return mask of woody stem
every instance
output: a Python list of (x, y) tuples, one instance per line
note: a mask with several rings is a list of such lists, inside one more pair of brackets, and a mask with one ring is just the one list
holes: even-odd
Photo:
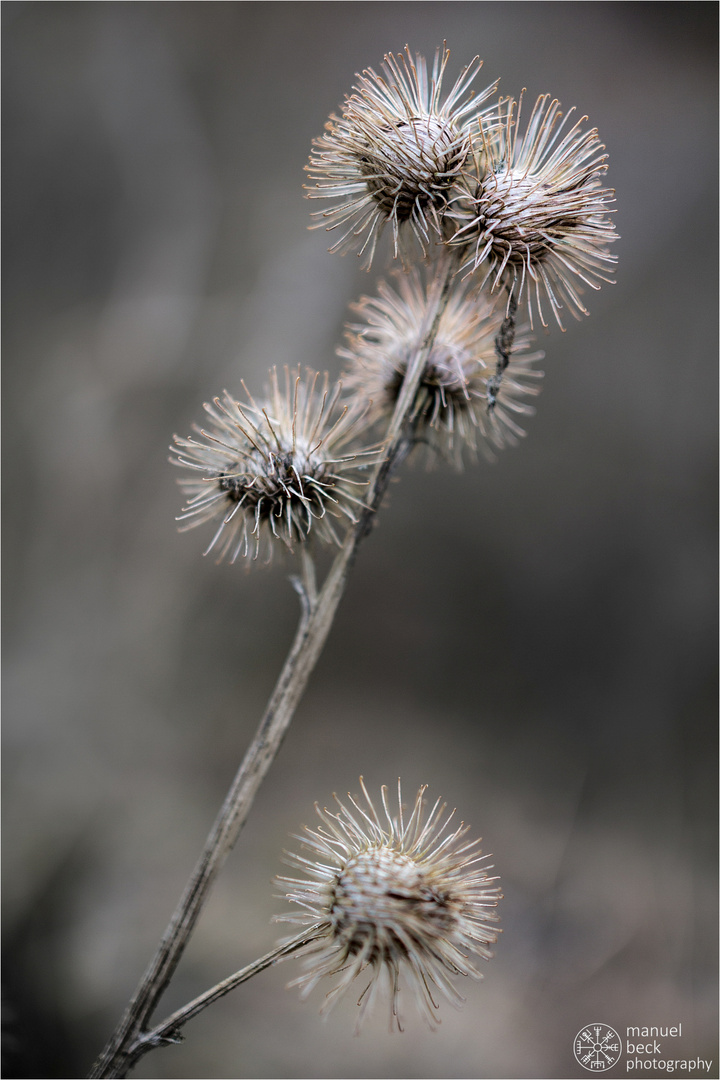
[(422, 374), (436, 336), (440, 319), (448, 301), (458, 262), (456, 255), (442, 251), (428, 296), (428, 306), (421, 342), (411, 359), (388, 431), (385, 452), (370, 482), (366, 503), (357, 520), (351, 527), (319, 593), (315, 596), (314, 575), (309, 564), (304, 565), (301, 592), (303, 610), (292, 646), (255, 736), (234, 779), (193, 872), (156, 951), (131, 1000), (121, 1022), (89, 1074), (91, 1078), (124, 1077), (142, 1055), (160, 1043), (146, 1039), (150, 1019), (179, 962), (213, 884), (238, 837), (260, 785), (279, 750), (297, 706), (327, 638), (359, 546), (369, 532), (391, 476), (408, 455), (414, 443), (414, 404)]

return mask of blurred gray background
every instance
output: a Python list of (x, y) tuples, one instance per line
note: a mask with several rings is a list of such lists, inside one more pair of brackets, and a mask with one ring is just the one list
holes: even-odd
[(478, 86), (500, 77), (503, 93), (551, 93), (589, 116), (610, 151), (609, 184), (617, 189), (618, 283), (588, 297), (591, 318), (543, 336), (545, 385), (522, 445), (463, 473), (406, 468), (360, 556), (329, 642), (288, 736), (164, 1004), (165, 1013), (270, 948), (281, 931), (269, 918), (288, 906), (271, 897), (288, 835), (313, 822), (313, 801), (402, 777), (408, 799), (424, 781), (482, 835), (504, 882), (503, 935), (483, 983), (467, 986), (464, 1012), (443, 1008), (441, 1030), (389, 1036), (382, 1013), (355, 1039), (352, 1001), (322, 1023), (319, 991), (306, 1003), (284, 985), (296, 972), (292, 961), (265, 973), (187, 1026), (185, 1044), (144, 1058), (138, 1077), (578, 1077), (571, 1041), (582, 1024), (684, 1025), (670, 1056), (716, 1058), (716, 647), (717, 5), (710, 3), (4, 3), (4, 422), (5, 986), (8, 1077), (80, 1077), (110, 1032), (158, 940), (258, 720), (294, 631), (297, 605), (283, 563), (247, 572), (200, 557), (209, 532), (175, 533), (180, 497), (166, 451), (173, 432), (187, 434), (204, 401), (245, 381), (260, 393), (270, 364), (305, 364), (333, 371), (349, 301), (375, 286), (353, 258), (326, 255), (326, 234), (311, 231), (302, 186), (309, 146), (361, 70), (408, 43), (428, 56), (447, 39), (453, 78), (477, 51), (485, 60)]

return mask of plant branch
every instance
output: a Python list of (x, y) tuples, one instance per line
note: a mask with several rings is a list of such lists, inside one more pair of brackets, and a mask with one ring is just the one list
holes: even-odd
[(252, 977), (283, 959), (291, 955), (317, 936), (315, 930), (311, 928), (276, 946), (273, 950), (203, 993), (173, 1013), (165, 1020), (146, 1033), (142, 1034), (131, 1051), (135, 1061), (146, 1052), (156, 1047), (181, 1042), (180, 1028), (206, 1008)]
[(510, 287), (506, 311), (506, 316), (501, 325), (495, 340), (495, 347), (497, 358), (495, 374), (487, 382), (487, 393), (488, 407), (492, 410), (496, 405), (504, 374), (510, 362), (515, 338), (516, 328), (517, 302), (514, 287)]
[(408, 367), (389, 429), (384, 454), (370, 482), (366, 504), (349, 531), (319, 593), (315, 594), (314, 570), (309, 559), (304, 559), (302, 580), (294, 583), (301, 596), (302, 612), (295, 638), (260, 725), (227, 795), (198, 862), (159, 945), (117, 1029), (89, 1074), (91, 1078), (123, 1077), (144, 1053), (163, 1042), (144, 1040), (151, 1017), (178, 964), (213, 883), (237, 839), (261, 783), (278, 752), (296, 708), (325, 643), (360, 543), (369, 532), (392, 474), (407, 457), (414, 443), (415, 413), (414, 404), (423, 371), (434, 342), (458, 264), (458, 254), (442, 251), (437, 261), (421, 343)]

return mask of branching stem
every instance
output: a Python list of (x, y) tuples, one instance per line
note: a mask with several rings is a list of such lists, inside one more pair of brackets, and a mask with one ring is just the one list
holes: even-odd
[(140, 1035), (130, 1052), (133, 1062), (138, 1060), (144, 1054), (155, 1047), (176, 1044), (182, 1041), (181, 1028), (186, 1022), (196, 1016), (206, 1008), (255, 975), (295, 952), (314, 938), (316, 932), (304, 930), (301, 933), (279, 945), (269, 953), (217, 984), (173, 1013), (165, 1020), (150, 1030)]
[[(303, 550), (302, 577), (293, 582), (301, 597), (302, 612), (295, 638), (263, 717), (206, 842), (205, 847), (156, 952), (124, 1014), (120, 1024), (88, 1076), (92, 1078), (124, 1077), (144, 1053), (157, 1046), (175, 1040), (179, 1027), (200, 1009), (192, 1009), (192, 1003), (150, 1033), (149, 1022), (180, 960), (211, 887), (237, 839), (261, 783), (278, 752), (296, 708), (325, 643), (361, 541), (368, 535), (392, 474), (407, 457), (414, 443), (414, 404), (421, 377), (434, 342), (440, 319), (447, 303), (459, 259), (458, 253), (442, 251), (437, 261), (421, 343), (410, 362), (387, 434), (385, 451), (369, 485), (366, 506), (349, 530), (318, 594), (311, 556)], [(273, 962), (274, 952), (248, 969), (247, 978)], [(235, 977), (224, 993), (245, 980)]]

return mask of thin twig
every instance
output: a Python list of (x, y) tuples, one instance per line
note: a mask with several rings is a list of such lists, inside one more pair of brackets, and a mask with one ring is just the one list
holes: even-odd
[(141, 1035), (134, 1047), (129, 1050), (135, 1062), (148, 1051), (159, 1046), (176, 1044), (182, 1041), (181, 1027), (209, 1006), (255, 975), (294, 953), (314, 938), (316, 934), (313, 929), (306, 929), (294, 937), (276, 946), (273, 950), (244, 968), (223, 980), (176, 1011), (151, 1030)]
[(370, 484), (365, 508), (350, 529), (319, 593), (315, 598), (314, 574), (306, 561), (300, 590), (303, 608), (295, 638), (265, 713), (209, 835), (200, 858), (156, 952), (124, 1014), (118, 1028), (93, 1067), (89, 1078), (123, 1077), (143, 1054), (154, 1047), (143, 1042), (150, 1019), (178, 964), (213, 883), (237, 839), (261, 782), (280, 748), (293, 715), (326, 640), (360, 543), (370, 530), (393, 471), (403, 462), (412, 448), (414, 438), (413, 407), (421, 376), (433, 345), (441, 316), (447, 303), (458, 262), (457, 254), (440, 252), (422, 341), (408, 368), (388, 432), (385, 452)]
[(496, 370), (494, 375), (487, 380), (487, 395), (488, 409), (492, 410), (496, 405), (504, 373), (509, 365), (515, 340), (516, 326), (517, 302), (514, 287), (510, 287), (506, 311), (506, 316), (501, 325), (495, 340), (495, 348), (497, 356)]

